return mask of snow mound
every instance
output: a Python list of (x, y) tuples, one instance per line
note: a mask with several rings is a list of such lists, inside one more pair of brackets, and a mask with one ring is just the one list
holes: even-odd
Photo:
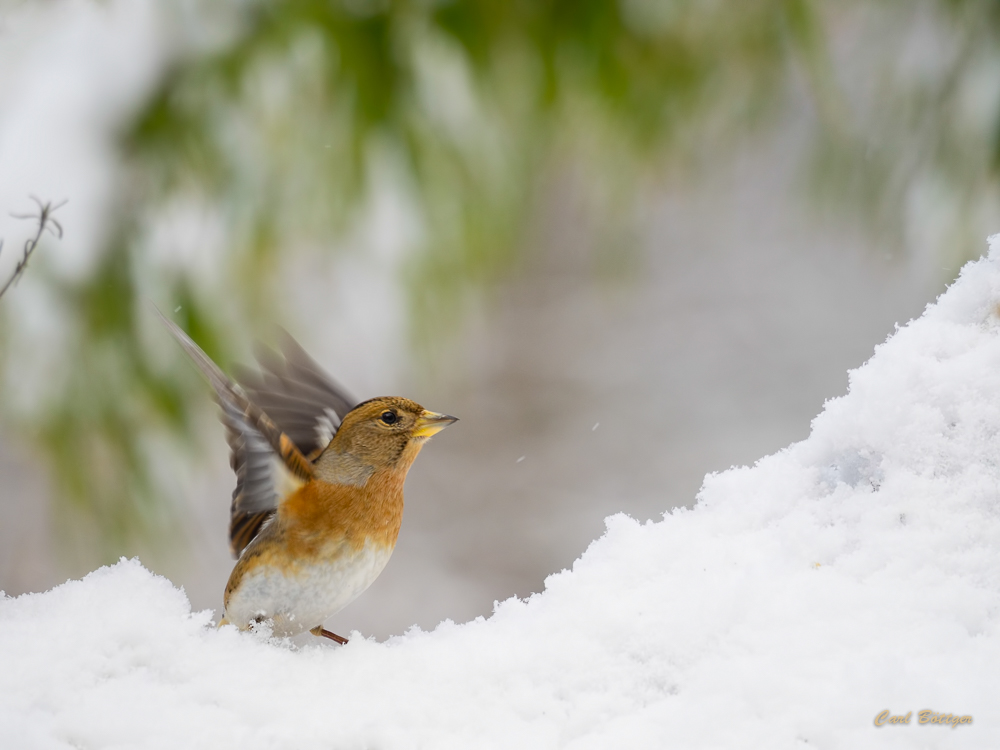
[[(15, 748), (550, 748), (825, 748), (1000, 747), (1000, 247), (994, 240), (989, 258), (967, 265), (957, 282), (918, 320), (900, 329), (850, 379), (849, 395), (829, 402), (807, 439), (757, 463), (707, 477), (695, 508), (643, 525), (619, 514), (570, 570), (549, 577), (544, 594), (500, 603), (492, 617), (458, 625), (447, 621), (428, 633), (416, 629), (382, 644), (357, 637), (343, 649), (320, 644), (297, 649), (209, 624), (209, 613), (192, 613), (184, 593), (130, 560), (45, 592), (0, 600), (0, 746)], [(921, 710), (973, 718), (959, 727), (918, 721)], [(886, 709), (911, 721), (875, 727), (875, 716)]]

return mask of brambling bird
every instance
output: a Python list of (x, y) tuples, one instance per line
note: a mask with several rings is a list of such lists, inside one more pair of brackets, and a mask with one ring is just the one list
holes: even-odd
[[(232, 623), (243, 631), (260, 622), (271, 621), (275, 636), (291, 636), (307, 631), (345, 644), (348, 640), (323, 628), (324, 621), (351, 602), (372, 584), (386, 565), (396, 543), (402, 519), (404, 479), (426, 440), (457, 420), (451, 416), (432, 412), (405, 398), (383, 396), (356, 404), (287, 333), (279, 354), (270, 350), (258, 356), (264, 374), (242, 371), (239, 385), (228, 378), (196, 344), (161, 312), (164, 323), (211, 384), (221, 409), (237, 483), (231, 503), (230, 548), (237, 561), (226, 586), (222, 624)], [(284, 466), (298, 485), (282, 497), (276, 489), (275, 462)]]

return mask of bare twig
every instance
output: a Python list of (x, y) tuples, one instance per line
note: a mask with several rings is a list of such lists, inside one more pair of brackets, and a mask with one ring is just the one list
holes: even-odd
[[(11, 214), (14, 218), (25, 219), (35, 219), (39, 225), (34, 237), (26, 241), (22, 257), (18, 263), (11, 277), (0, 290), (0, 299), (7, 291), (23, 274), (30, 258), (44, 232), (48, 231), (58, 238), (62, 238), (63, 232), (61, 224), (52, 217), (53, 213), (68, 201), (63, 201), (54, 205), (50, 202), (42, 203), (38, 198), (31, 196), (32, 200), (36, 203), (39, 209), (38, 214)], [(3, 246), (2, 240), (0, 240), (0, 253)]]

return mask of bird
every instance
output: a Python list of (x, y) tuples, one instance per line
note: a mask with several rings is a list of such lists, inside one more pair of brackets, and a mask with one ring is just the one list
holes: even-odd
[[(256, 354), (263, 373), (241, 368), (234, 383), (180, 327), (157, 310), (164, 324), (213, 387), (231, 452), (230, 462), (238, 480), (231, 501), (229, 536), (231, 552), (237, 560), (225, 589), (220, 626), (230, 624), (247, 631), (269, 622), (272, 636), (283, 637), (309, 632), (345, 645), (347, 639), (323, 628), (324, 621), (350, 603), (371, 585), (386, 566), (397, 541), (403, 513), (403, 487), (408, 470), (428, 439), (458, 420), (454, 416), (430, 411), (406, 397), (379, 397), (357, 403), (305, 351), (287, 332), (282, 332), (281, 353), (265, 348)], [(293, 486), (284, 494), (277, 490), (281, 473), (291, 477)]]

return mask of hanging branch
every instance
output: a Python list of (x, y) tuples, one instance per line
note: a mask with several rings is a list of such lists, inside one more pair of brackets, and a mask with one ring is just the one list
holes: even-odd
[[(54, 205), (50, 202), (42, 203), (38, 198), (31, 196), (32, 200), (38, 205), (39, 210), (38, 214), (11, 214), (14, 218), (25, 219), (33, 219), (37, 221), (38, 227), (34, 236), (25, 242), (23, 254), (11, 277), (0, 290), (1, 299), (8, 289), (19, 279), (26, 269), (29, 260), (44, 232), (48, 231), (59, 239), (63, 236), (63, 230), (60, 223), (52, 217), (53, 213), (68, 201), (63, 201)], [(0, 254), (4, 243), (0, 239)]]

